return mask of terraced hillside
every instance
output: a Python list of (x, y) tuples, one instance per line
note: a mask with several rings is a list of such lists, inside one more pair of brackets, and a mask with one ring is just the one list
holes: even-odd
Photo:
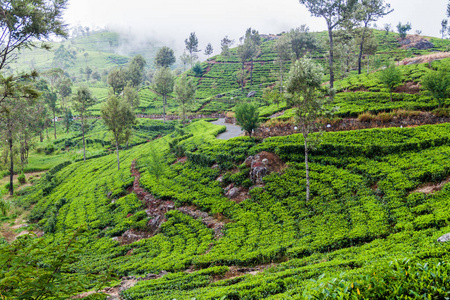
[[(114, 155), (71, 164), (45, 177), (20, 200), (23, 206), (34, 205), (29, 218), (45, 230), (44, 238), (51, 243), (57, 241), (83, 224), (88, 228), (83, 252), (69, 270), (78, 274), (103, 272), (108, 269), (120, 276), (144, 276), (149, 280), (140, 280), (132, 287), (121, 292), (123, 299), (308, 299), (312, 297), (327, 298), (331, 292), (338, 297), (376, 298), (396, 295), (446, 295), (449, 289), (447, 278), (448, 245), (435, 242), (437, 238), (450, 230), (449, 224), (447, 179), (450, 175), (449, 124), (402, 129), (377, 129), (324, 134), (321, 143), (311, 153), (312, 201), (305, 202), (305, 179), (301, 136), (295, 135), (262, 140), (245, 137), (224, 141), (213, 138), (223, 128), (200, 121), (187, 127), (186, 131), (138, 146), (121, 154), (123, 170), (116, 171)], [(249, 176), (256, 166), (249, 166), (248, 155), (259, 155), (266, 157), (271, 174), (259, 179)], [(141, 176), (138, 185), (152, 196), (140, 201), (130, 169), (134, 159)], [(163, 171), (158, 176), (151, 170), (153, 148), (162, 153)], [(224, 225), (216, 234), (204, 221), (209, 218)]]

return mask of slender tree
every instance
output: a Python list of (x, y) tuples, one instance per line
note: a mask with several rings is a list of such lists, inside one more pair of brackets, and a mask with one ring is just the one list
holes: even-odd
[(326, 22), (328, 32), (329, 44), (329, 57), (330, 87), (333, 88), (334, 84), (333, 57), (334, 53), (333, 34), (333, 30), (338, 26), (345, 20), (351, 17), (354, 8), (357, 0), (299, 0), (300, 4), (305, 5), (312, 15), (316, 17), (323, 17)]
[(282, 37), (275, 42), (273, 46), (273, 50), (277, 53), (277, 58), (275, 62), (273, 63), (277, 63), (279, 67), (279, 72), (280, 84), (279, 88), (281, 94), (283, 91), (283, 84), (284, 66), (285, 62), (291, 58), (291, 47), (288, 36), (287, 35), (283, 35)]
[(214, 51), (212, 46), (211, 43), (208, 43), (205, 49), (205, 50), (204, 54), (209, 58), (210, 56), (213, 52)]
[(123, 93), (123, 97), (126, 102), (131, 105), (132, 108), (136, 108), (139, 106), (140, 102), (139, 94), (137, 90), (133, 87), (129, 85), (128, 85), (124, 88)]
[(8, 146), (9, 157), (10, 188), (9, 186), (10, 195), (13, 195), (14, 190), (13, 186), (14, 164), (14, 145), (20, 137), (18, 135), (21, 126), (27, 123), (32, 116), (26, 113), (40, 95), (40, 94), (29, 81), (34, 79), (38, 75), (34, 72), (31, 76), (29, 75), (18, 77), (12, 76), (6, 77), (0, 76), (0, 82), (1, 88), (0, 92), (3, 100), (0, 109), (1, 116), (0, 121), (0, 125), (3, 129)]
[(105, 105), (101, 109), (101, 113), (103, 121), (113, 135), (115, 143), (117, 156), (117, 160), (118, 170), (120, 170), (119, 144), (124, 135), (126, 134), (127, 130), (131, 130), (131, 126), (135, 124), (135, 116), (132, 110), (132, 106), (127, 102), (124, 99), (120, 98), (113, 94), (110, 94)]
[(163, 96), (163, 122), (165, 122), (165, 110), (167, 103), (167, 95), (173, 92), (174, 82), (174, 78), (170, 69), (166, 68), (161, 68), (156, 71), (154, 78), (154, 86), (155, 90)]
[(92, 94), (88, 87), (83, 86), (78, 89), (76, 94), (72, 98), (72, 102), (74, 110), (80, 115), (82, 132), (83, 148), (83, 155), (84, 161), (86, 161), (85, 138), (86, 120), (85, 118), (89, 115), (88, 108), (96, 103), (96, 99), (92, 95)]
[(323, 69), (311, 60), (306, 58), (302, 58), (294, 63), (291, 68), (288, 79), (286, 83), (287, 92), (292, 95), (291, 100), (295, 110), (296, 121), (301, 132), (304, 138), (305, 158), (306, 182), (306, 201), (309, 201), (310, 197), (310, 183), (308, 157), (308, 143), (310, 140), (310, 133), (312, 133), (317, 126), (316, 119), (322, 115), (324, 111), (323, 105), (324, 103), (324, 98), (321, 94), (321, 86), (323, 74)]
[(361, 22), (363, 29), (360, 36), (359, 50), (358, 59), (358, 74), (361, 74), (362, 66), (361, 62), (362, 62), (363, 49), (368, 27), (371, 22), (376, 22), (380, 18), (392, 12), (394, 10), (390, 8), (390, 4), (384, 3), (384, 0), (362, 0), (358, 4), (355, 14), (355, 18), (357, 22)]
[(194, 31), (189, 35), (188, 39), (185, 40), (185, 49), (186, 49), (190, 56), (190, 60), (191, 68), (193, 67), (193, 63), (197, 56), (197, 54), (196, 53), (201, 51), (198, 48), (198, 39)]
[(221, 41), (221, 55), (225, 57), (229, 57), (231, 54), (230, 49), (232, 45), (233, 45), (235, 41), (228, 38), (228, 36), (225, 36)]
[(190, 56), (184, 51), (182, 55), (181, 54), (180, 59), (183, 64), (183, 71), (187, 70), (186, 69), (186, 65), (190, 62)]
[(192, 78), (188, 78), (185, 73), (175, 84), (174, 89), (176, 95), (176, 99), (181, 108), (182, 116), (183, 127), (185, 126), (186, 112), (189, 107), (192, 103), (194, 99), (196, 90), (196, 86)]

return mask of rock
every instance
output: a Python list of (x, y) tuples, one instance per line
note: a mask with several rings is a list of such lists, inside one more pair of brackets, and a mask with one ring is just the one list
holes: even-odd
[(411, 44), (411, 40), (407, 39), (404, 39), (399, 41), (400, 45), (407, 45)]
[(225, 96), (225, 94), (219, 94), (214, 97), (216, 98), (221, 98)]
[(154, 216), (147, 224), (151, 231), (155, 232), (159, 227), (161, 218), (161, 216), (157, 215), (158, 216)]
[(241, 189), (236, 187), (234, 187), (230, 189), (226, 194), (227, 197), (231, 199), (239, 195)]
[(252, 162), (254, 158), (253, 156), (250, 156), (246, 158), (244, 162), (245, 165), (249, 167), (250, 167)]
[(264, 158), (262, 161), (263, 164), (267, 166), (269, 162), (267, 158)]
[(218, 169), (219, 167), (220, 166), (216, 163), (212, 165), (211, 168), (214, 169)]
[(267, 167), (263, 166), (258, 166), (253, 168), (252, 168), (250, 172), (250, 178), (252, 181), (253, 182), (257, 184), (263, 182), (262, 180), (264, 176), (268, 175), (268, 171)]
[(450, 241), (450, 233), (448, 233), (443, 235), (436, 240), (439, 242), (445, 242)]
[(247, 95), (248, 98), (253, 97), (256, 95), (256, 91), (250, 91)]
[(424, 50), (429, 49), (434, 47), (434, 44), (427, 40), (423, 39), (416, 43), (414, 47), (418, 49), (419, 50)]
[(112, 191), (109, 191), (107, 194), (107, 198), (110, 198), (112, 195)]
[(227, 193), (230, 189), (234, 187), (234, 184), (233, 183), (229, 184), (225, 189), (224, 187), (224, 192)]
[(223, 176), (219, 176), (216, 180), (216, 181), (221, 182), (223, 182)]

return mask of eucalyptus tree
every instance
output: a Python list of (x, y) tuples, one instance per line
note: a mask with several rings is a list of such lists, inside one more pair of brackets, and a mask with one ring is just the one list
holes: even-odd
[(154, 62), (155, 66), (159, 68), (162, 67), (169, 67), (175, 63), (176, 59), (174, 53), (174, 51), (170, 48), (165, 46), (161, 48), (160, 48), (157, 53), (155, 57)]
[(174, 84), (174, 77), (171, 72), (169, 68), (159, 68), (156, 72), (154, 76), (154, 88), (157, 92), (163, 96), (163, 122), (165, 122), (165, 110), (167, 103), (167, 95), (173, 92)]
[(317, 42), (315, 38), (309, 31), (309, 27), (307, 27), (305, 23), (299, 27), (291, 30), (284, 35), (289, 42), (291, 50), (294, 55), (295, 60), (299, 59), (302, 56), (308, 51), (312, 52), (317, 46)]
[(329, 54), (328, 58), (330, 77), (330, 87), (333, 88), (334, 84), (333, 57), (334, 53), (333, 34), (333, 30), (338, 26), (344, 21), (350, 18), (357, 2), (357, 0), (299, 0), (300, 4), (305, 5), (312, 15), (316, 17), (323, 17), (326, 22), (327, 29), (328, 33), (329, 45)]
[(235, 43), (235, 41), (228, 38), (228, 36), (225, 36), (221, 41), (221, 55), (225, 57), (229, 57), (231, 54), (230, 50), (231, 46)]
[(79, 114), (81, 122), (82, 133), (83, 147), (83, 155), (84, 161), (86, 161), (85, 138), (86, 118), (89, 114), (88, 108), (93, 105), (94, 105), (96, 101), (88, 87), (82, 85), (77, 91), (75, 95), (73, 95), (72, 100), (72, 104), (75, 111)]
[(284, 66), (285, 62), (289, 60), (291, 58), (292, 50), (291, 52), (291, 47), (289, 39), (287, 35), (283, 35), (280, 39), (276, 40), (276, 41), (273, 45), (273, 49), (277, 54), (277, 58), (275, 62), (273, 63), (277, 63), (279, 67), (279, 72), (280, 84), (279, 88), (281, 94), (283, 90), (283, 84)]
[(360, 36), (359, 50), (358, 59), (358, 74), (361, 74), (362, 65), (361, 64), (364, 47), (365, 38), (367, 33), (368, 27), (371, 22), (376, 22), (380, 18), (393, 12), (393, 9), (390, 9), (390, 4), (384, 2), (384, 0), (362, 0), (359, 2), (355, 11), (355, 18), (357, 22), (361, 22), (363, 29)]
[(120, 170), (119, 144), (124, 135), (127, 135), (131, 128), (135, 123), (135, 115), (133, 112), (132, 107), (124, 98), (120, 98), (113, 94), (110, 94), (105, 104), (101, 109), (102, 120), (111, 132), (113, 136), (115, 142), (117, 157), (117, 162), (118, 170)]
[(291, 95), (290, 100), (295, 109), (295, 116), (298, 127), (304, 138), (305, 163), (306, 177), (306, 201), (310, 200), (310, 183), (308, 157), (308, 143), (310, 140), (310, 135), (317, 126), (316, 119), (322, 115), (325, 111), (323, 106), (325, 98), (323, 97), (321, 83), (322, 85), (323, 71), (321, 66), (306, 58), (301, 58), (292, 65), (286, 85), (287, 91)]
[[(17, 50), (30, 47), (37, 47), (37, 41), (46, 39), (53, 35), (64, 37), (68, 36), (62, 19), (64, 10), (67, 6), (68, 0), (55, 0), (51, 1), (35, 0), (17, 0), (13, 1), (2, 1), (0, 5), (1, 9), (0, 38), (0, 71), (17, 56)], [(45, 49), (49, 49), (49, 44), (43, 43), (39, 46)]]
[(209, 58), (210, 56), (213, 52), (214, 51), (212, 46), (211, 43), (208, 43), (205, 49), (204, 54)]
[(193, 79), (186, 76), (184, 73), (179, 80), (175, 84), (174, 89), (176, 96), (176, 100), (180, 106), (182, 114), (182, 118), (183, 128), (185, 125), (186, 115), (186, 111), (193, 102), (195, 95), (196, 89), (196, 85)]
[(196, 53), (201, 51), (198, 48), (199, 41), (195, 33), (196, 32), (191, 32), (188, 38), (186, 39), (185, 40), (185, 48), (189, 54), (190, 55), (190, 59), (191, 69), (193, 66), (193, 61), (197, 58), (197, 54)]
[(13, 195), (14, 155), (13, 147), (19, 138), (19, 132), (21, 127), (34, 116), (30, 114), (30, 110), (40, 94), (31, 83), (37, 76), (36, 72), (29, 75), (21, 76), (17, 77), (13, 76), (6, 77), (0, 76), (0, 93), (2, 96), (1, 116), (0, 121), (0, 127), (8, 144), (9, 158), (10, 188), (9, 186), (10, 195)]

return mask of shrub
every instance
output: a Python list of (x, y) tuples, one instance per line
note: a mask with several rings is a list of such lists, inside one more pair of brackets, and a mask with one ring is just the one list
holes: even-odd
[(55, 150), (55, 148), (53, 144), (50, 144), (46, 146), (44, 152), (45, 150), (45, 154), (48, 155), (54, 152)]
[(365, 113), (358, 115), (358, 121), (363, 122), (369, 122), (373, 120), (374, 118), (374, 116), (368, 112), (365, 112)]
[(26, 178), (24, 174), (25, 173), (21, 173), (18, 177), (18, 179), (17, 177), (19, 183), (21, 184), (25, 184), (26, 182)]

